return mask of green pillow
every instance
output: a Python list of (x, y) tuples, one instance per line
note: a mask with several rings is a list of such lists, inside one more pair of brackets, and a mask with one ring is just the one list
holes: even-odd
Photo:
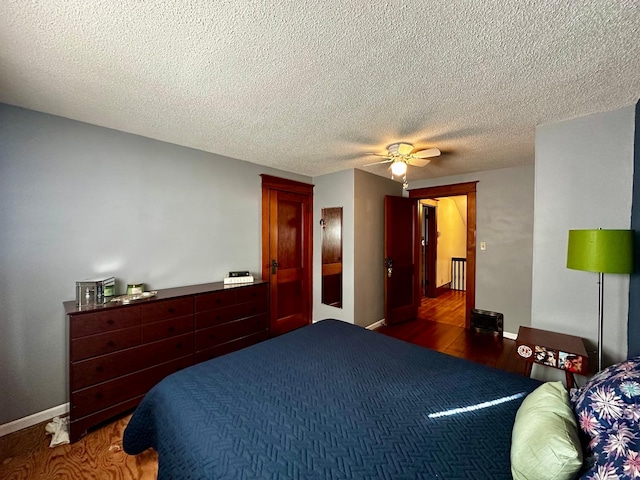
[(546, 382), (529, 394), (518, 409), (512, 433), (511, 456), (511, 469), (514, 480), (544, 480), (548, 479), (559, 480), (575, 478), (582, 464), (583, 458), (575, 416), (569, 404), (568, 394), (562, 382)]

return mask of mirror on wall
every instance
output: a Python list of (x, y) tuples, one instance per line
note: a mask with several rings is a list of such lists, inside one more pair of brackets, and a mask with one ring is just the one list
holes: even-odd
[(323, 208), (320, 223), (322, 230), (322, 303), (342, 309), (342, 217), (343, 207), (333, 207), (331, 208)]

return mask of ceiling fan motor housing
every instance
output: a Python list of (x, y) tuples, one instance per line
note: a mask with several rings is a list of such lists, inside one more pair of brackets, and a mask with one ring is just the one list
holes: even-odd
[(388, 152), (392, 155), (408, 155), (413, 149), (413, 145), (408, 143), (401, 142), (392, 144), (387, 147)]

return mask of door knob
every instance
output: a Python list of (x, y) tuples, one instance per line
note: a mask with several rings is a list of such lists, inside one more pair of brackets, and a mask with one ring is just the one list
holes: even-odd
[(279, 266), (279, 264), (276, 260), (272, 260), (271, 267), (271, 274), (276, 274)]

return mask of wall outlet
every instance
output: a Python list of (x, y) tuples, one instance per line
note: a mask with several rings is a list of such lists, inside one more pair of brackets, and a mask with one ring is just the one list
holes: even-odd
[(485, 251), (486, 249), (486, 242), (480, 242), (480, 250)]

